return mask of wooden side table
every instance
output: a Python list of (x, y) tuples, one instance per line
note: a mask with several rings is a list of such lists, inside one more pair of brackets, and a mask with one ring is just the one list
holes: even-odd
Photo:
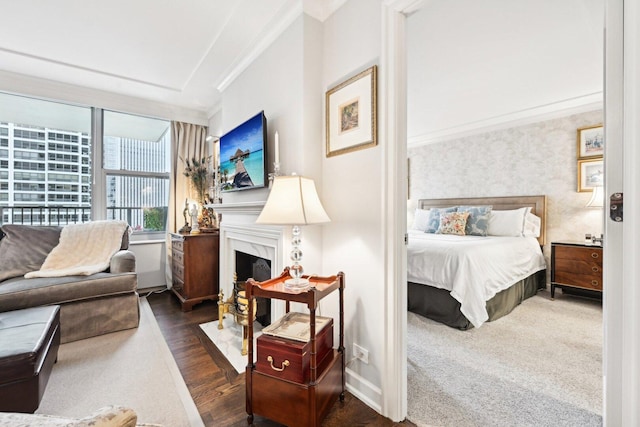
[(602, 293), (603, 289), (602, 280), (603, 276), (602, 271), (602, 262), (603, 248), (600, 246), (569, 242), (552, 242), (551, 247), (551, 298), (554, 299), (556, 287), (565, 288), (572, 288)]
[(203, 233), (194, 235), (171, 233), (172, 255), (172, 291), (180, 300), (182, 311), (190, 311), (194, 305), (206, 300), (217, 300), (219, 289), (219, 232)]
[[(345, 383), (344, 336), (344, 274), (339, 272), (336, 276), (322, 277), (309, 277), (312, 287), (302, 292), (293, 292), (284, 288), (284, 280), (291, 278), (287, 267), (281, 276), (264, 282), (247, 281), (247, 296), (249, 300), (249, 319), (253, 314), (253, 305), (251, 301), (256, 297), (274, 298), (286, 301), (286, 313), (290, 308), (290, 301), (306, 304), (309, 310), (310, 332), (310, 357), (308, 379), (298, 382), (282, 378), (279, 372), (283, 368), (274, 368), (271, 374), (257, 371), (253, 362), (253, 324), (249, 323), (248, 338), (248, 363), (246, 371), (246, 399), (247, 421), (251, 426), (255, 413), (288, 426), (305, 427), (319, 427), (337, 399), (344, 401)], [(321, 361), (317, 360), (316, 319), (316, 309), (320, 300), (335, 291), (339, 290), (339, 347)]]

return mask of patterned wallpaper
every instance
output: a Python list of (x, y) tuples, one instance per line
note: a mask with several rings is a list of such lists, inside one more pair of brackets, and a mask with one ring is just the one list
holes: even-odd
[(529, 195), (547, 195), (547, 242), (543, 251), (549, 263), (550, 242), (567, 240), (574, 241), (584, 241), (584, 233), (599, 234), (603, 232), (603, 209), (585, 207), (592, 193), (577, 193), (577, 128), (603, 123), (603, 110), (590, 112), (469, 136), (429, 145), (407, 148), (410, 161), (410, 199), (407, 206), (408, 224), (412, 225), (414, 212), (418, 198), (477, 197), (487, 197)]

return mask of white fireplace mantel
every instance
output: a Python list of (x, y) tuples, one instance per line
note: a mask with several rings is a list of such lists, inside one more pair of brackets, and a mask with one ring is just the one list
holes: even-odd
[(238, 251), (269, 260), (271, 264), (272, 277), (278, 276), (284, 268), (284, 255), (285, 248), (283, 226), (256, 225), (255, 222), (266, 202), (262, 201), (247, 202), (217, 204), (207, 205), (221, 215), (220, 232), (220, 288), (226, 296), (230, 295), (233, 288), (233, 275), (236, 269), (235, 262), (235, 252)]

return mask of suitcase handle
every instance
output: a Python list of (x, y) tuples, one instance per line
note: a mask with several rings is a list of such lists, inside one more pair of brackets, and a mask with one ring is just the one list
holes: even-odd
[(278, 368), (273, 365), (273, 358), (270, 354), (267, 358), (267, 360), (270, 364), (271, 368), (276, 371), (281, 372), (288, 366), (290, 365), (290, 364), (289, 360), (284, 360), (284, 361), (281, 368)]

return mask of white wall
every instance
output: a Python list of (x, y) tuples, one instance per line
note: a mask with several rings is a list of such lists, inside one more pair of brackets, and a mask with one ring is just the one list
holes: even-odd
[[(319, 22), (305, 15), (301, 15), (222, 93), (221, 111), (210, 118), (209, 127), (219, 135), (226, 133), (259, 111), (264, 109), (267, 119), (268, 141), (268, 171), (273, 172), (274, 148), (274, 137), (276, 130), (279, 135), (281, 174), (295, 173), (314, 178), (321, 198), (322, 194), (320, 158), (322, 153), (320, 124), (322, 120), (320, 72), (322, 27)], [(321, 256), (322, 250), (322, 225), (304, 227), (302, 239), (303, 265), (307, 273), (323, 273)], [(268, 199), (268, 188), (222, 193), (223, 205)], [(290, 231), (285, 228), (285, 239), (290, 239)]]
[[(323, 228), (324, 270), (328, 272), (344, 271), (346, 279), (345, 335), (347, 360), (351, 359), (353, 342), (369, 350), (369, 365), (364, 364), (358, 360), (349, 363), (347, 379), (349, 390), (370, 406), (380, 411), (382, 402), (381, 377), (384, 370), (382, 360), (385, 330), (384, 314), (385, 310), (384, 286), (385, 280), (385, 247), (382, 218), (383, 205), (382, 180), (382, 145), (386, 142), (379, 139), (379, 146), (333, 157), (323, 159), (323, 190), (325, 206), (332, 217), (332, 222)], [(367, 0), (350, 0), (324, 22), (323, 77), (323, 92), (372, 65), (379, 63), (380, 52), (381, 10), (380, 2)]]
[(135, 254), (136, 258), (136, 272), (138, 276), (138, 289), (141, 290), (147, 288), (166, 286), (165, 276), (166, 258), (166, 246), (164, 242), (154, 242), (141, 241), (137, 242), (130, 242), (129, 250)]
[(603, 82), (603, 42), (604, 0), (516, 0), (512, 1), (492, 0), (458, 0), (454, 1), (430, 1), (407, 19), (408, 83), (408, 135), (410, 143), (424, 141), (444, 133), (452, 134), (465, 129), (499, 121), (503, 118), (583, 105), (601, 101)]

